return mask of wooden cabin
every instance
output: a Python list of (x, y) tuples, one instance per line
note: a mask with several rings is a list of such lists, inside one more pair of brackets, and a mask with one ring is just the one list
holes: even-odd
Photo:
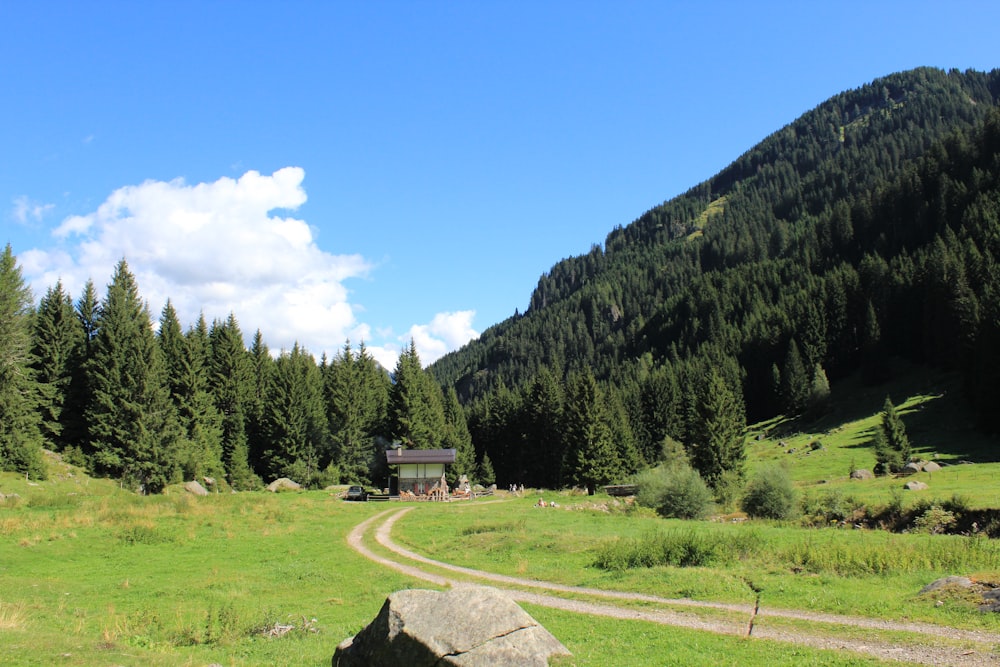
[(405, 492), (420, 496), (427, 494), (444, 476), (447, 465), (454, 464), (456, 459), (456, 449), (430, 449), (424, 450), (399, 448), (386, 450), (386, 460), (391, 472), (390, 479), (390, 495), (398, 495)]

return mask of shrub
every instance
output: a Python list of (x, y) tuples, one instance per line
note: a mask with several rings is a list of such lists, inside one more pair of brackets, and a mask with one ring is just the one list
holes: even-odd
[(782, 467), (768, 467), (757, 472), (747, 485), (744, 495), (741, 501), (741, 508), (750, 516), (756, 518), (785, 519), (792, 518), (795, 510), (795, 493), (788, 473)]
[(641, 505), (652, 508), (661, 516), (669, 518), (694, 519), (703, 518), (708, 515), (712, 508), (712, 493), (697, 471), (686, 465), (678, 465), (668, 466), (662, 465), (639, 474), (636, 479), (637, 491), (636, 501)]

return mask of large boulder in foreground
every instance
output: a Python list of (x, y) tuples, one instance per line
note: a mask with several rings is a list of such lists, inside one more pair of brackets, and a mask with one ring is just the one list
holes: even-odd
[(460, 586), (445, 592), (426, 590), (403, 590), (390, 595), (374, 620), (354, 637), (346, 640), (337, 647), (332, 660), (333, 667), (428, 667), (439, 665), (470, 667), (545, 667), (552, 655), (571, 655), (560, 642), (514, 602), (497, 589), (477, 586)]

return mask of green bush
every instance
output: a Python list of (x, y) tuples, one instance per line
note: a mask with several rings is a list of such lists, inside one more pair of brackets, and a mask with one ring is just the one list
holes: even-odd
[(607, 542), (598, 549), (594, 564), (598, 568), (615, 571), (662, 566), (685, 567), (699, 567), (717, 564), (727, 564), (746, 558), (761, 548), (761, 538), (756, 532), (748, 531), (728, 535), (719, 533), (682, 529), (649, 533), (638, 539), (620, 539)]
[(748, 483), (741, 501), (741, 508), (750, 516), (755, 518), (788, 519), (793, 517), (796, 509), (795, 492), (790, 478), (786, 470), (780, 467), (773, 466), (759, 470)]
[(641, 505), (652, 508), (661, 516), (668, 518), (695, 519), (703, 518), (709, 514), (712, 508), (712, 492), (695, 470), (687, 465), (662, 465), (639, 474), (635, 480), (637, 488), (636, 501)]

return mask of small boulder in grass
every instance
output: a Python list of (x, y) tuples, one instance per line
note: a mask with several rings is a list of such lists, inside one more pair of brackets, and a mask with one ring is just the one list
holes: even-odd
[(560, 642), (512, 600), (497, 589), (479, 586), (460, 586), (444, 592), (425, 590), (404, 590), (391, 594), (373, 621), (356, 635), (343, 641), (337, 648), (332, 659), (332, 667), (446, 667), (546, 667), (551, 656), (571, 654)]

